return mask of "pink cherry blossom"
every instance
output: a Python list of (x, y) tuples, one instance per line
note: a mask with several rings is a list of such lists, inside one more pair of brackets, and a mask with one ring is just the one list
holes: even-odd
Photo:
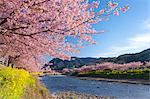
[(119, 11), (117, 9), (113, 12), (115, 14), (113, 15), (119, 16)]
[(98, 15), (100, 15), (104, 14), (105, 10), (100, 10), (98, 13)]
[[(67, 69), (67, 72), (71, 71), (72, 72), (78, 72), (82, 73), (83, 72), (87, 72), (95, 70), (105, 70), (106, 69), (117, 70), (115, 69), (120, 70), (125, 70), (139, 68), (143, 66), (143, 63), (139, 62), (132, 62), (124, 64), (119, 64), (107, 62), (105, 63), (98, 63), (94, 65), (89, 65), (87, 66), (85, 65), (79, 68), (69, 69)], [(149, 62), (145, 63), (148, 64), (146, 66), (148, 67), (149, 65), (150, 67)]]
[[(114, 2), (109, 2), (108, 5), (111, 8), (105, 7), (107, 8), (97, 9), (99, 14), (94, 10), (100, 5), (98, 1), (94, 1), (90, 4), (88, 0), (0, 0), (0, 57), (7, 58), (11, 56), (12, 60), (11, 62), (17, 65), (22, 66), (30, 69), (28, 70), (32, 70), (35, 68), (41, 68), (38, 66), (44, 64), (44, 55), (48, 55), (53, 57), (57, 57), (63, 59), (70, 59), (70, 55), (74, 53), (78, 53), (80, 48), (81, 48), (83, 43), (77, 44), (70, 41), (67, 41), (67, 37), (72, 37), (72, 41), (81, 42), (85, 42), (94, 44), (95, 43), (90, 34), (96, 34), (96, 31), (92, 28), (92, 24), (95, 24), (105, 18), (101, 16), (109, 17), (109, 13), (104, 13), (104, 9), (107, 10), (111, 9), (113, 13), (114, 9), (115, 11), (115, 15), (118, 15), (118, 10), (116, 13), (116, 9), (118, 4)], [(123, 12), (127, 8), (122, 8)]]
[(119, 9), (123, 12), (126, 12), (129, 8), (128, 4), (127, 6), (125, 6)]

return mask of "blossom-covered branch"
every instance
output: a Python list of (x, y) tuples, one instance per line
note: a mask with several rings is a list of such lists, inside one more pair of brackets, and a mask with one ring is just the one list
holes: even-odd
[[(100, 1), (94, 1), (90, 3), (88, 0), (0, 0), (0, 57), (4, 56), (7, 57), (9, 56), (14, 57), (19, 55), (17, 62), (22, 65), (27, 64), (31, 66), (34, 66), (38, 63), (34, 60), (41, 60), (42, 55), (49, 55), (54, 57), (58, 57), (64, 59), (69, 59), (71, 53), (75, 53), (79, 52), (79, 48), (82, 48), (84, 42), (95, 43), (92, 38), (90, 34), (96, 34), (96, 31), (92, 28), (91, 24), (93, 24), (102, 21), (104, 17), (109, 17), (110, 13), (117, 15), (119, 15), (119, 11), (124, 12), (129, 8), (126, 6), (119, 8), (117, 3), (113, 0), (114, 1), (108, 1), (105, 8), (99, 9)], [(70, 37), (78, 43), (75, 43), (68, 41), (66, 37)], [(95, 11), (96, 8), (99, 11)]]

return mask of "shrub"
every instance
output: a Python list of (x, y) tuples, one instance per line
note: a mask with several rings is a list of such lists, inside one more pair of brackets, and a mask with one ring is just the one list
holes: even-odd
[(135, 70), (114, 70), (110, 71), (102, 70), (88, 71), (90, 72), (82, 73), (78, 74), (78, 76), (83, 76), (98, 77), (108, 78), (121, 79), (148, 79), (149, 81), (150, 75), (150, 69), (137, 69)]
[(35, 83), (35, 79), (31, 77), (29, 73), (26, 71), (22, 69), (13, 69), (9, 67), (5, 67), (5, 68), (0, 69), (0, 99), (20, 99), (21, 95), (23, 95), (25, 89), (28, 85), (33, 84)]

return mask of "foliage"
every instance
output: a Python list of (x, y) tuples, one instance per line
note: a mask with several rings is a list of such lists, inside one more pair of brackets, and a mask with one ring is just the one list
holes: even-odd
[(78, 74), (78, 76), (83, 76), (98, 77), (106, 78), (119, 79), (145, 79), (149, 80), (150, 78), (150, 69), (136, 69), (134, 70), (99, 70), (86, 72)]
[(31, 72), (30, 75), (35, 76), (41, 76), (45, 74), (42, 72)]
[(143, 67), (143, 63), (139, 62), (133, 62), (125, 64), (120, 64), (112, 63), (106, 62), (108, 63), (94, 64), (96, 65), (83, 66), (80, 68), (67, 69), (67, 68), (62, 70), (65, 72), (70, 72), (68, 71), (75, 72), (82, 72), (80, 73), (85, 72), (99, 70), (111, 69), (112, 70), (126, 70), (131, 69), (142, 68)]
[[(90, 35), (100, 33), (104, 30), (97, 32), (92, 28), (92, 24), (108, 19), (109, 16), (114, 14), (118, 16), (120, 12), (126, 12), (129, 6), (118, 7), (118, 3), (113, 0), (106, 0), (106, 7), (99, 9), (99, 4), (102, 4), (98, 1), (88, 2), (91, 0), (0, 0), (0, 57), (10, 58), (11, 55), (11, 62), (24, 66), (30, 70), (32, 70), (36, 67), (37, 68), (37, 64), (42, 62), (43, 55), (49, 55), (54, 57), (58, 57), (64, 59), (70, 59), (69, 55), (72, 53), (78, 53), (80, 48), (83, 48), (83, 41), (90, 43), (95, 43)], [(66, 38), (71, 38), (72, 40), (70, 41)], [(71, 41), (76, 41), (74, 42)]]
[(13, 69), (9, 67), (5, 67), (5, 68), (0, 69), (0, 99), (20, 99), (20, 98), (23, 94), (25, 89), (28, 85), (33, 84), (35, 83), (35, 79), (30, 76), (28, 72), (24, 70), (14, 69)]
[(140, 63), (142, 62), (132, 62), (130, 63), (124, 64), (108, 63), (97, 64), (95, 65), (84, 66), (80, 68), (66, 69), (68, 68), (63, 69), (64, 74), (69, 74), (73, 76), (86, 76), (99, 77), (119, 79), (150, 79), (150, 71), (149, 66), (150, 68), (150, 62)]

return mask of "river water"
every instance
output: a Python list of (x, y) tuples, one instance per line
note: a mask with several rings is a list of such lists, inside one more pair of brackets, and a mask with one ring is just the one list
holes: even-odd
[(84, 80), (80, 80), (76, 78), (72, 77), (64, 76), (45, 76), (42, 78), (42, 82), (44, 83), (51, 93), (55, 93), (62, 92), (71, 91), (76, 92), (89, 94), (93, 95), (104, 96), (112, 96), (117, 98), (118, 99), (150, 99), (150, 85), (132, 84), (123, 83), (109, 82), (100, 81)]

